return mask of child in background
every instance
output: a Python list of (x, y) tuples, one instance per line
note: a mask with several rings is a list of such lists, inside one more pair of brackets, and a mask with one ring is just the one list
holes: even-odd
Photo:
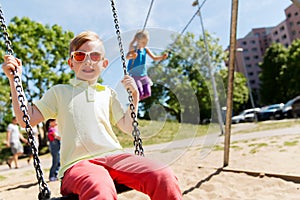
[(18, 122), (16, 117), (12, 117), (12, 122), (8, 125), (7, 130), (6, 141), (7, 147), (10, 147), (12, 152), (13, 156), (6, 161), (6, 163), (11, 169), (11, 165), (14, 160), (15, 167), (16, 169), (19, 168), (18, 161), (19, 156), (23, 155), (24, 151), (23, 145), (22, 145), (21, 141), (25, 143), (29, 142), (23, 137), (23, 136), (20, 132)]
[(58, 180), (58, 174), (60, 166), (60, 142), (61, 138), (57, 130), (57, 124), (56, 119), (48, 119), (46, 122), (46, 129), (48, 133), (49, 147), (52, 158), (52, 165), (50, 169), (49, 178), (50, 181), (54, 181)]
[[(129, 61), (127, 67), (127, 69), (129, 73), (134, 79), (137, 85), (140, 95), (140, 100), (142, 100), (150, 96), (151, 96), (151, 88), (152, 82), (147, 73), (146, 60), (146, 56), (148, 55), (155, 61), (166, 59), (169, 55), (166, 53), (160, 56), (155, 56), (152, 52), (148, 47), (146, 47), (149, 41), (149, 34), (147, 31), (143, 30), (142, 31), (138, 31), (135, 35), (133, 40), (130, 43), (129, 47), (129, 51), (126, 57)], [(136, 46), (133, 45), (136, 43)]]

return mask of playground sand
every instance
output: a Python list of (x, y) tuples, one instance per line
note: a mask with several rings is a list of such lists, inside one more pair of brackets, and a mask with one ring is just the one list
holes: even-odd
[[(252, 137), (241, 137), (241, 134), (231, 136), (231, 146), (227, 166), (223, 168), (225, 164), (223, 146), (224, 136), (218, 138), (217, 144), (213, 146), (207, 154), (203, 155), (202, 149), (202, 145), (195, 143), (189, 147), (183, 146), (162, 151), (160, 146), (145, 147), (146, 152), (148, 151), (149, 156), (166, 163), (172, 168), (178, 179), (183, 195), (184, 200), (263, 200), (298, 200), (300, 196), (300, 170), (299, 166), (300, 160), (300, 129), (298, 125), (293, 132), (289, 133), (289, 131), (284, 129), (280, 129), (267, 132), (248, 134), (248, 136), (252, 135)], [(36, 199), (39, 192), (34, 170), (32, 164), (27, 165), (27, 159), (21, 159), (19, 169), (10, 169), (5, 165), (0, 165), (0, 200), (13, 200), (17, 199), (28, 200)], [(143, 194), (134, 190), (118, 195), (118, 200), (148, 200), (150, 198)], [(51, 163), (51, 158), (48, 154), (40, 157), (42, 166), (46, 177), (48, 177), (49, 170)], [(59, 197), (59, 193), (60, 181), (48, 182), (53, 197)], [(173, 157), (172, 161), (167, 161), (169, 157)]]

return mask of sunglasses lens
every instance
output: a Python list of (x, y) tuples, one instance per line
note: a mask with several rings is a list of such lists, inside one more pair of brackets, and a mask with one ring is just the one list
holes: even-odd
[(91, 60), (95, 62), (97, 62), (101, 60), (101, 54), (97, 52), (91, 52), (90, 55)]
[(85, 52), (74, 52), (74, 54), (73, 55), (75, 60), (79, 62), (81, 62), (85, 60), (86, 54)]
[(85, 59), (87, 55), (88, 54), (90, 58), (93, 62), (99, 62), (101, 59), (101, 54), (98, 52), (83, 52), (77, 51), (79, 52), (74, 52), (73, 55), (74, 60), (78, 62), (83, 62)]

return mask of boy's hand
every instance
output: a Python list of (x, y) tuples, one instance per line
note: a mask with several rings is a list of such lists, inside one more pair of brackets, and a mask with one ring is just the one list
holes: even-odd
[(3, 71), (8, 78), (11, 79), (14, 77), (12, 71), (18, 70), (17, 71), (17, 73), (20, 77), (22, 74), (22, 63), (20, 59), (13, 57), (15, 56), (9, 55), (5, 55), (4, 58), (4, 62), (2, 66)]
[(122, 81), (121, 81), (123, 85), (126, 89), (126, 90), (129, 89), (132, 93), (133, 95), (137, 95), (139, 94), (137, 86), (134, 79), (130, 76), (129, 75), (125, 75)]

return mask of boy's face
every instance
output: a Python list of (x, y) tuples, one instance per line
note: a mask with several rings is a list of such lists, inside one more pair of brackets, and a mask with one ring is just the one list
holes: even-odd
[(102, 71), (106, 68), (108, 64), (108, 60), (104, 58), (104, 54), (101, 47), (102, 44), (97, 41), (89, 41), (85, 43), (77, 50), (75, 52), (80, 53), (75, 56), (75, 53), (72, 54), (71, 58), (69, 58), (68, 63), (71, 68), (75, 73), (77, 79), (87, 81), (91, 84), (96, 83)]

